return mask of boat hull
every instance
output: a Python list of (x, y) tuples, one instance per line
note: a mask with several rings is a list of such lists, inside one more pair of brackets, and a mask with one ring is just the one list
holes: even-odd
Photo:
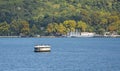
[(34, 52), (50, 52), (52, 50), (48, 47), (41, 47), (40, 48), (36, 48), (35, 47)]

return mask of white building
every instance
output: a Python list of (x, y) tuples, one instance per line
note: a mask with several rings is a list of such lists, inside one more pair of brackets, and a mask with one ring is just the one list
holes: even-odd
[(95, 33), (87, 32), (81, 32), (81, 37), (94, 37), (95, 35)]
[(80, 37), (80, 33), (78, 32), (69, 32), (67, 35), (67, 37)]
[(95, 35), (95, 33), (85, 32), (80, 32), (82, 33), (78, 32), (69, 32), (67, 35), (67, 37), (94, 37)]

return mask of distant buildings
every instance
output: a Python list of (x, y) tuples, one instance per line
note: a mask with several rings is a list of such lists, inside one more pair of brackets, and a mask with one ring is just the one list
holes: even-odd
[(115, 32), (109, 33), (111, 32), (105, 32), (104, 35), (104, 37), (120, 37), (120, 35), (119, 35)]
[(89, 32), (81, 32), (81, 37), (94, 37), (95, 35), (95, 33)]
[(68, 34), (67, 32), (67, 37), (94, 37), (95, 35), (95, 33), (89, 32), (80, 32), (82, 33), (78, 32), (69, 32)]
[(97, 34), (93, 32), (81, 32), (75, 31), (77, 32), (71, 32), (67, 33), (66, 37), (120, 37), (120, 35), (118, 35), (118, 34), (114, 32), (115, 33), (105, 32), (104, 35)]

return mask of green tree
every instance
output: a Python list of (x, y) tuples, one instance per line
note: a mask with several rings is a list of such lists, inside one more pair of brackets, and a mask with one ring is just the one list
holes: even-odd
[(47, 28), (47, 32), (50, 33), (54, 32), (53, 31), (53, 25), (52, 24), (48, 24)]
[(107, 31), (108, 20), (104, 18), (103, 17), (100, 21), (101, 27), (104, 28), (105, 31)]
[(36, 26), (35, 24), (34, 24), (31, 29), (30, 32), (31, 36), (33, 36), (39, 33), (39, 31)]
[(59, 30), (57, 32), (61, 35), (65, 35), (66, 33), (66, 28), (65, 27), (61, 22), (58, 26), (57, 30)]
[(99, 34), (104, 35), (105, 31), (105, 29), (101, 28), (99, 28), (97, 32)]
[(58, 29), (58, 24), (56, 23), (51, 23), (49, 24), (48, 24), (47, 28), (47, 32), (52, 35), (57, 35)]
[(109, 26), (108, 29), (110, 32), (113, 32), (117, 30), (116, 26), (113, 24)]
[(19, 21), (13, 20), (10, 25), (11, 36), (12, 35), (17, 35), (17, 37), (20, 33), (20, 27), (19, 29), (20, 24), (17, 22)]
[(108, 31), (114, 32), (112, 31), (117, 32), (119, 33), (120, 27), (120, 20), (119, 20), (115, 22), (114, 22), (110, 25), (109, 25), (108, 29), (110, 30)]
[(63, 22), (63, 24), (65, 27), (67, 32), (75, 31), (76, 23), (76, 21), (72, 20), (67, 20)]
[(10, 28), (9, 24), (6, 23), (8, 22), (4, 22), (0, 24), (0, 35), (3, 36), (9, 36), (10, 35), (9, 31), (10, 33), (9, 28)]
[(28, 36), (30, 32), (29, 23), (26, 21), (22, 21), (21, 19), (20, 23), (20, 27), (19, 25), (22, 36)]
[(80, 31), (85, 32), (87, 28), (87, 24), (85, 22), (81, 21), (80, 21), (77, 23), (77, 27), (75, 28), (82, 30)]

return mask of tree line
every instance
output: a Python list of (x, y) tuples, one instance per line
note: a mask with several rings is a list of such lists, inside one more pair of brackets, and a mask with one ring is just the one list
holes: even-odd
[(0, 35), (3, 36), (34, 36), (36, 34), (40, 34), (40, 30), (37, 29), (36, 25), (33, 24), (30, 28), (29, 22), (24, 20), (16, 20), (18, 21), (14, 20), (9, 24), (6, 22), (4, 22), (0, 23)]
[[(77, 29), (77, 32), (95, 32), (97, 34), (104, 35), (105, 32), (110, 32), (112, 35), (112, 33), (116, 33), (120, 35), (120, 20), (116, 20), (117, 17), (116, 16), (112, 17), (114, 16), (110, 17), (107, 19), (103, 19), (100, 21), (99, 22), (99, 23), (95, 25), (93, 24), (88, 24), (88, 23), (81, 20), (79, 21), (71, 20), (67, 20), (62, 23), (52, 23), (48, 24), (46, 31), (47, 31), (49, 35), (56, 35), (54, 36), (59, 35), (65, 35), (70, 32), (75, 32)], [(107, 23), (110, 22), (112, 23)]]
[[(79, 29), (79, 31), (94, 32), (99, 33), (97, 34), (102, 34), (105, 32), (115, 32), (119, 34), (120, 34), (120, 1), (118, 0), (1, 0), (0, 3), (0, 36), (4, 36), (8, 35), (9, 36), (13, 35), (32, 36), (39, 34), (42, 35), (60, 35), (65, 34), (70, 31), (74, 31), (74, 29)], [(83, 28), (78, 27), (79, 22), (80, 23), (84, 23), (84, 26), (83, 24), (81, 25), (85, 27)], [(53, 28), (52, 29), (54, 30), (50, 30), (51, 24)], [(65, 23), (71, 23), (66, 25)], [(60, 27), (58, 27), (56, 29), (56, 25)], [(63, 32), (64, 28), (66, 30)], [(76, 24), (73, 24), (74, 23)]]

